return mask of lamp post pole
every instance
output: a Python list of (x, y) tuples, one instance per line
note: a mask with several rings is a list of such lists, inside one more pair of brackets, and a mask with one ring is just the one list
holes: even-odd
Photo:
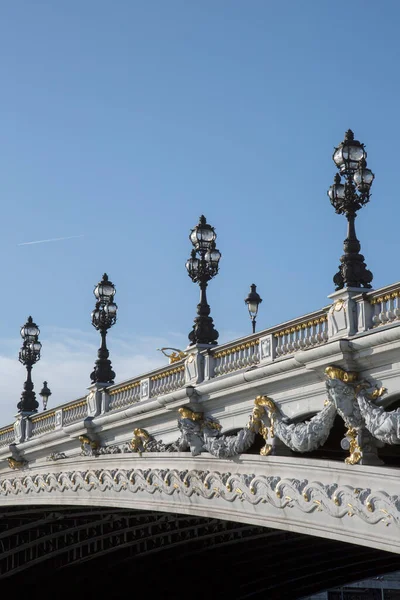
[(213, 227), (207, 223), (206, 218), (202, 215), (199, 220), (199, 222), (192, 230), (189, 237), (194, 247), (191, 253), (191, 256), (186, 263), (186, 267), (189, 275), (193, 282), (199, 284), (200, 290), (200, 301), (197, 307), (197, 316), (194, 320), (194, 326), (188, 337), (191, 344), (206, 344), (213, 345), (217, 343), (218, 336), (218, 332), (214, 327), (213, 320), (210, 316), (210, 307), (207, 301), (206, 290), (208, 283), (218, 272), (221, 254), (216, 248), (215, 241), (217, 236)]
[(38, 327), (33, 321), (31, 316), (29, 316), (27, 322), (22, 326), (20, 331), (23, 343), (19, 352), (19, 361), (26, 367), (27, 373), (27, 378), (24, 384), (24, 389), (21, 396), (21, 400), (17, 405), (19, 412), (23, 414), (31, 414), (36, 413), (39, 405), (37, 401), (31, 376), (31, 372), (34, 364), (40, 360), (40, 356), (41, 344), (38, 339), (40, 331)]
[[(347, 130), (344, 140), (334, 151), (333, 160), (340, 172), (335, 175), (334, 184), (329, 188), (328, 195), (336, 213), (345, 215), (348, 222), (347, 237), (344, 241), (344, 253), (340, 260), (339, 270), (333, 278), (337, 290), (350, 287), (370, 289), (373, 276), (372, 272), (368, 270), (364, 261), (364, 257), (360, 252), (361, 247), (355, 232), (355, 219), (357, 215), (357, 211), (369, 202), (371, 186), (375, 176), (367, 166), (366, 159), (367, 155), (364, 145), (355, 139), (352, 130)], [(344, 185), (341, 181), (342, 175), (344, 179)]]
[(108, 278), (107, 274), (104, 274), (102, 279), (97, 285), (94, 290), (94, 294), (96, 298), (96, 303), (95, 308), (91, 314), (92, 324), (96, 330), (100, 331), (101, 339), (101, 345), (98, 351), (98, 357), (95, 363), (95, 367), (90, 376), (92, 383), (110, 384), (114, 383), (115, 373), (112, 369), (106, 342), (106, 337), (108, 329), (114, 325), (117, 319), (117, 306), (113, 301), (116, 290), (114, 285)]

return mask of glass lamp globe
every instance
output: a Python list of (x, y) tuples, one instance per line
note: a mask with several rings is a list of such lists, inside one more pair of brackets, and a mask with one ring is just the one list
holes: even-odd
[(370, 188), (375, 177), (371, 170), (366, 167), (366, 161), (362, 160), (360, 164), (359, 169), (355, 172), (354, 177), (354, 182), (360, 192), (365, 193), (369, 192)]
[(196, 226), (191, 232), (189, 237), (192, 243), (196, 249), (201, 250), (207, 250), (211, 248), (212, 244), (216, 238), (216, 234), (213, 227), (212, 227), (206, 222), (206, 218), (202, 215), (199, 220), (199, 222)]
[(95, 288), (94, 293), (95, 297), (102, 302), (107, 302), (111, 300), (115, 294), (116, 291), (114, 285), (110, 282), (106, 273), (105, 273), (101, 282), (99, 282)]
[(38, 327), (33, 321), (31, 316), (29, 316), (27, 322), (22, 327), (20, 331), (21, 335), (21, 337), (25, 340), (30, 341), (34, 341), (38, 336), (40, 332), (39, 328)]
[(361, 160), (366, 158), (367, 154), (363, 145), (359, 141), (354, 139), (354, 135), (352, 131), (348, 130), (345, 135), (345, 139), (335, 150), (332, 158), (342, 174), (350, 173), (354, 173), (359, 166)]

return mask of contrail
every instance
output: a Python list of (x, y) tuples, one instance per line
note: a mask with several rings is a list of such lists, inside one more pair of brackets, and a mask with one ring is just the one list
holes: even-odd
[(20, 243), (16, 245), (20, 246), (29, 245), (45, 243), (49, 242), (53, 242), (78, 238), (84, 237), (84, 234), (80, 235), (77, 235), (65, 237), (55, 238), (42, 240), (26, 242)]

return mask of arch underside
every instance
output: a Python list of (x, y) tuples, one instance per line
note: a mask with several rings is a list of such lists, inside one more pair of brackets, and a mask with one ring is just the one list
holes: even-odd
[(266, 598), (298, 598), (325, 588), (399, 569), (400, 556), (384, 551), (291, 532), (209, 518), (152, 511), (139, 511), (101, 507), (51, 506), (47, 507), (15, 507), (2, 510), (0, 516), (0, 575), (2, 591), (12, 590), (15, 598), (26, 596), (33, 588), (40, 589), (42, 598), (54, 597), (54, 590), (58, 589), (57, 598), (65, 589), (70, 594), (88, 594), (92, 597), (120, 598), (127, 593), (140, 592), (167, 598), (186, 596), (193, 598)]
[(0, 575), (2, 587), (17, 584), (18, 590), (43, 580), (44, 590), (51, 584), (64, 586), (79, 585), (79, 590), (103, 593), (106, 585), (108, 595), (112, 599), (116, 582), (142, 590), (146, 587), (161, 597), (178, 597), (182, 584), (192, 598), (256, 598), (268, 592), (268, 598), (300, 597), (316, 591), (365, 577), (400, 569), (400, 522), (397, 469), (351, 465), (322, 460), (281, 457), (242, 456), (234, 460), (217, 459), (208, 455), (194, 458), (181, 454), (154, 453), (144, 456), (123, 455), (66, 459), (23, 470), (3, 473), (0, 482)]

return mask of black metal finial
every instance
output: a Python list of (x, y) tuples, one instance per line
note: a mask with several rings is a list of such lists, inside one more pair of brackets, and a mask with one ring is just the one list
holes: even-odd
[[(350, 129), (346, 132), (344, 140), (334, 151), (333, 159), (341, 175), (336, 173), (333, 185), (329, 188), (328, 195), (336, 213), (345, 215), (348, 222), (348, 230), (347, 237), (344, 242), (344, 253), (340, 259), (341, 263), (339, 270), (333, 278), (337, 290), (349, 287), (370, 289), (373, 277), (372, 272), (367, 269), (364, 258), (360, 253), (361, 247), (355, 232), (355, 220), (357, 211), (370, 201), (370, 190), (374, 177), (373, 173), (367, 167), (365, 145), (354, 139), (354, 133)], [(344, 177), (344, 183), (341, 182), (341, 176)]]
[(32, 317), (29, 316), (26, 323), (22, 326), (20, 331), (23, 343), (19, 352), (19, 361), (27, 368), (27, 378), (24, 384), (24, 388), (21, 396), (21, 400), (17, 405), (19, 412), (23, 414), (31, 414), (37, 412), (38, 404), (34, 390), (34, 386), (31, 377), (31, 373), (33, 365), (40, 360), (41, 344), (38, 339), (40, 332), (39, 328), (33, 321)]
[(354, 139), (354, 134), (352, 130), (350, 129), (348, 129), (345, 134), (345, 141), (353, 141)]
[(108, 329), (114, 325), (117, 319), (117, 306), (113, 300), (116, 291), (113, 283), (109, 280), (108, 276), (105, 272), (102, 279), (97, 285), (94, 290), (94, 294), (96, 298), (95, 308), (91, 314), (92, 320), (92, 325), (101, 333), (101, 346), (98, 351), (98, 358), (95, 363), (95, 367), (90, 376), (92, 383), (113, 384), (115, 377), (115, 373), (112, 369), (111, 362), (109, 359), (109, 352), (106, 345), (106, 336)]
[(200, 290), (200, 301), (197, 307), (197, 316), (194, 320), (194, 326), (188, 337), (191, 344), (208, 344), (213, 345), (217, 343), (218, 336), (218, 332), (214, 327), (213, 320), (210, 316), (210, 307), (207, 302), (206, 289), (209, 281), (218, 273), (221, 254), (216, 248), (215, 241), (217, 236), (213, 227), (207, 223), (205, 216), (201, 215), (199, 219), (199, 223), (191, 230), (189, 237), (194, 247), (191, 252), (191, 256), (186, 263), (186, 267), (189, 275), (193, 282), (199, 284)]

